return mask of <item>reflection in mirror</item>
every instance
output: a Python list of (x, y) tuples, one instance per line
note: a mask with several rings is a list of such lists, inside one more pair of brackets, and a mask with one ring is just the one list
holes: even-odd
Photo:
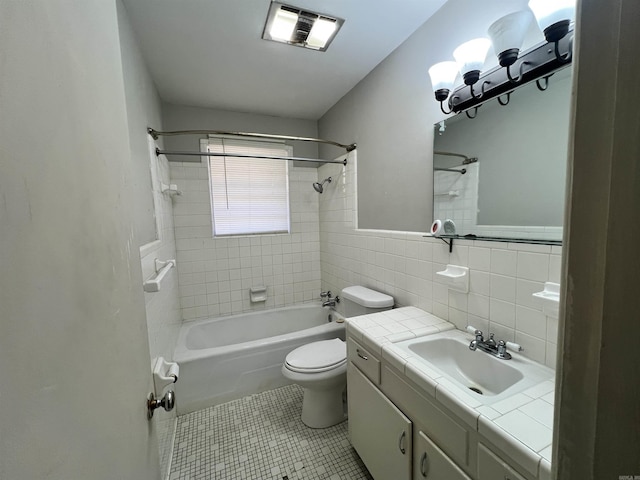
[(535, 240), (561, 241), (562, 236), (570, 107), (571, 68), (567, 68), (551, 76), (547, 90), (541, 92), (533, 82), (519, 88), (511, 94), (507, 105), (503, 106), (494, 99), (479, 107), (476, 118), (471, 119), (464, 115), (458, 115), (435, 124), (434, 141), (434, 219), (453, 219), (457, 235)]

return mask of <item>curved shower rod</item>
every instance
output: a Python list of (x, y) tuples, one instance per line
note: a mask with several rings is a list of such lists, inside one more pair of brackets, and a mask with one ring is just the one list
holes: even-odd
[(476, 163), (479, 159), (476, 157), (469, 157), (463, 154), (453, 153), (454, 152), (437, 151), (432, 152), (436, 155), (452, 156), (457, 157), (463, 158), (463, 165), (467, 165), (472, 163)]
[(308, 137), (302, 137), (282, 135), (241, 132), (234, 132), (214, 130), (191, 130), (171, 131), (163, 132), (148, 128), (147, 131), (156, 141), (159, 136), (193, 135), (228, 135), (259, 138), (310, 142), (327, 144), (342, 148), (344, 148), (348, 153), (356, 149), (356, 144), (343, 144), (333, 141)]

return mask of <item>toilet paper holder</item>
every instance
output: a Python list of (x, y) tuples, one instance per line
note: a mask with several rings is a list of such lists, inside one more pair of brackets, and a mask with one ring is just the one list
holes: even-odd
[(165, 387), (178, 381), (179, 369), (178, 363), (166, 361), (163, 357), (157, 357), (154, 363), (153, 370), (154, 391), (157, 398), (163, 397)]

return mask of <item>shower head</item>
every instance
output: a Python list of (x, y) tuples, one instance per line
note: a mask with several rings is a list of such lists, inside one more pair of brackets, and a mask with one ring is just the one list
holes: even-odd
[(322, 181), (322, 183), (317, 182), (313, 183), (313, 187), (316, 191), (317, 192), (321, 194), (323, 193), (323, 187), (326, 182), (331, 183), (332, 179), (331, 177), (327, 177), (326, 179)]

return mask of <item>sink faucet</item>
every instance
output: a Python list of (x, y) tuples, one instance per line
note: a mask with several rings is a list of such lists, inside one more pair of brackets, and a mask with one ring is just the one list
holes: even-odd
[(332, 298), (332, 293), (329, 289), (329, 291), (319, 293), (322, 299), (327, 298), (327, 300), (322, 302), (322, 307), (335, 307), (336, 303), (340, 303), (340, 299), (339, 296), (333, 297)]
[(473, 351), (479, 349), (498, 358), (507, 360), (512, 358), (511, 355), (507, 351), (506, 343), (502, 340), (501, 340), (496, 343), (494, 339), (494, 334), (490, 333), (490, 338), (485, 342), (482, 331), (478, 330), (475, 330), (475, 339), (470, 342), (469, 349)]

